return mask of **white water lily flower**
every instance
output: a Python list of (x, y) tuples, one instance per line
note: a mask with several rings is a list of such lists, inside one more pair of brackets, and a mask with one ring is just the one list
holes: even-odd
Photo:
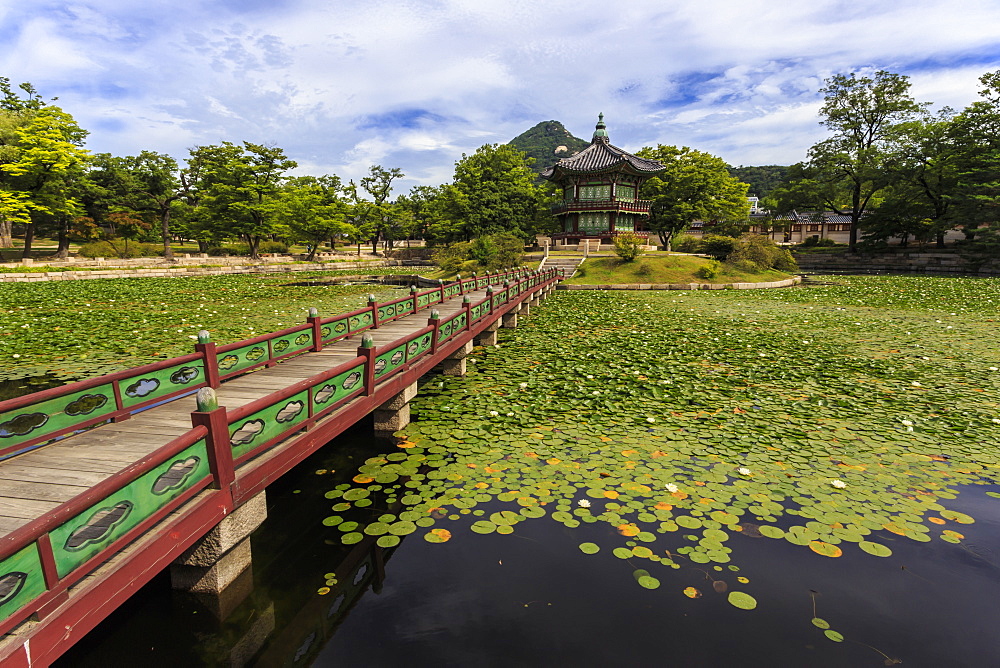
[(991, 371), (996, 371), (1000, 370), (1000, 368), (992, 366), (988, 368)]
[(741, 467), (736, 470), (739, 474), (747, 476), (751, 475), (751, 470), (745, 467)]
[[(993, 423), (1000, 424), (1000, 418), (993, 418), (992, 421)], [(18, 357), (18, 355), (14, 355), (14, 357)]]
[(490, 412), (489, 410), (489, 415), (494, 417), (499, 415), (499, 412), (495, 410), (491, 410)]
[(834, 487), (838, 489), (844, 489), (848, 485), (842, 481), (838, 479), (830, 480), (830, 484)]
[(521, 389), (524, 389), (528, 387), (528, 384), (525, 382), (523, 382), (518, 384)]
[(911, 384), (911, 386), (916, 387), (921, 387), (921, 383), (920, 383), (916, 381), (912, 381)]
[(515, 415), (513, 412), (509, 412), (505, 414), (507, 415), (505, 416), (512, 417)]
[(589, 500), (585, 499), (581, 499), (577, 502), (580, 507), (588, 508), (591, 507), (591, 503)]
[(655, 418), (651, 417), (647, 417), (646, 421), (649, 423), (655, 423)]
[(676, 493), (679, 489), (675, 484), (671, 483), (667, 483), (666, 485), (665, 483), (665, 488), (668, 492), (672, 493)]

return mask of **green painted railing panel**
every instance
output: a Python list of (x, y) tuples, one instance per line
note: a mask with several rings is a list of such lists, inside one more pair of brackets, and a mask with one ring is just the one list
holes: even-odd
[(5, 620), (23, 606), (46, 591), (42, 568), (36, 545), (32, 543), (4, 560), (0, 564), (0, 621)]
[(218, 366), (220, 375), (225, 376), (242, 370), (269, 359), (267, 343), (264, 342), (241, 347), (218, 355)]
[(58, 573), (62, 578), (98, 554), (114, 541), (162, 508), (179, 495), (210, 475), (206, 442), (201, 440), (94, 505), (84, 512), (51, 531), (50, 536)]
[(331, 341), (347, 335), (349, 326), (347, 318), (343, 318), (323, 325), (321, 329), (321, 334), (323, 342)]
[(313, 391), (314, 412), (317, 413), (345, 398), (363, 386), (364, 362), (357, 366), (326, 381), (314, 386)]
[(116, 408), (113, 387), (111, 383), (44, 401), (0, 414), (0, 449), (18, 445), (30, 440), (70, 428), (77, 424), (114, 412)]
[(129, 407), (155, 399), (159, 397), (197, 386), (205, 382), (204, 366), (201, 360), (186, 364), (182, 364), (126, 379), (119, 381), (123, 406)]
[(407, 300), (394, 304), (383, 305), (378, 308), (378, 316), (380, 321), (386, 321), (406, 315), (412, 312), (413, 308), (413, 299), (407, 299)]
[(374, 369), (376, 379), (381, 377), (401, 366), (406, 362), (406, 345), (401, 345), (375, 358)]
[(279, 357), (311, 348), (313, 344), (312, 329), (307, 329), (299, 332), (278, 337), (271, 340), (271, 349), (273, 357)]
[(461, 330), (466, 326), (467, 317), (464, 311), (448, 321), (441, 324), (439, 334), (439, 343), (445, 341)]
[(458, 283), (446, 286), (445, 285), (444, 291), (445, 297), (451, 297), (460, 293), (461, 289)]
[(349, 319), (349, 331), (351, 333), (365, 329), (373, 325), (371, 312), (366, 312), (359, 315), (351, 316)]
[(432, 336), (430, 333), (426, 333), (408, 343), (406, 347), (407, 361), (409, 361), (413, 359), (430, 349), (432, 341)]
[(308, 418), (308, 392), (304, 391), (286, 399), (278, 402), (229, 425), (230, 443), (234, 459), (239, 457), (275, 437)]
[(430, 294), (423, 294), (417, 296), (417, 300), (418, 308), (422, 308), (427, 306), (430, 302)]
[(507, 301), (507, 295), (506, 291), (502, 291), (494, 295), (493, 299), (493, 303), (494, 309), (506, 303)]

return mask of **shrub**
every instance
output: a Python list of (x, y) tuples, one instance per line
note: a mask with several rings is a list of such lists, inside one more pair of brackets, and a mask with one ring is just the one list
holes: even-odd
[(708, 280), (714, 279), (718, 276), (721, 269), (721, 263), (716, 260), (709, 260), (708, 264), (698, 268), (695, 272), (696, 277)]
[(226, 245), (210, 247), (206, 251), (208, 255), (213, 257), (236, 256), (245, 256), (249, 255), (249, 247), (244, 244), (238, 244), (236, 245)]
[(653, 274), (653, 268), (647, 263), (643, 262), (636, 268), (634, 274), (637, 276), (643, 276), (641, 277), (649, 276)]
[(258, 253), (267, 253), (286, 254), (289, 250), (288, 245), (282, 242), (274, 241), (264, 241), (259, 244), (258, 249)]
[(124, 239), (114, 239), (90, 242), (80, 246), (78, 253), (82, 257), (93, 258), (101, 257), (110, 258), (130, 258), (163, 256), (163, 248), (156, 244), (133, 242), (126, 243)]
[(835, 241), (829, 238), (820, 238), (817, 234), (804, 239), (801, 245), (805, 247), (830, 247), (838, 245)]
[(693, 235), (681, 234), (672, 238), (671, 247), (674, 251), (685, 253), (695, 253), (702, 252), (702, 241)]
[(714, 235), (706, 235), (703, 239), (703, 251), (717, 260), (721, 260), (725, 259), (736, 250), (739, 244), (739, 240), (733, 237)]
[(626, 262), (631, 262), (637, 259), (643, 251), (644, 239), (633, 232), (622, 232), (615, 235), (613, 239), (614, 249), (615, 253)]
[(737, 242), (737, 247), (726, 257), (726, 262), (741, 271), (755, 273), (773, 268), (785, 271), (794, 271), (798, 269), (789, 251), (780, 247), (772, 240), (765, 236), (754, 234), (745, 234)]
[(469, 252), (471, 248), (471, 242), (461, 242), (437, 249), (433, 255), (433, 261), (446, 272), (453, 273), (459, 272), (459, 268), (469, 259)]
[(465, 271), (470, 271), (467, 263), (471, 261), (475, 263), (473, 270), (494, 270), (506, 267), (519, 265), (523, 259), (524, 244), (521, 239), (513, 235), (506, 233), (480, 237), (471, 242), (463, 242), (439, 249), (433, 255), (434, 262), (446, 272), (457, 272), (465, 263)]
[(780, 271), (792, 273), (800, 271), (795, 259), (787, 248), (779, 248), (779, 255), (773, 267)]

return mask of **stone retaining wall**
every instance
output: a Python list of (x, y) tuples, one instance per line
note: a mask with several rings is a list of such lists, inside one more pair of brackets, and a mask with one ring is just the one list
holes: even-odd
[(706, 290), (745, 289), (763, 289), (788, 287), (799, 284), (803, 280), (799, 275), (791, 278), (778, 281), (755, 283), (738, 283), (716, 284), (693, 283), (681, 284), (617, 284), (595, 285), (568, 285), (563, 283), (557, 284), (557, 289), (562, 290)]
[(919, 252), (915, 251), (878, 254), (816, 253), (797, 253), (793, 255), (802, 272), (872, 274), (891, 273), (990, 276), (1000, 276), (1000, 258), (954, 252)]
[(391, 266), (401, 266), (405, 263), (397, 261), (379, 261), (375, 262), (349, 263), (269, 264), (240, 265), (221, 267), (173, 266), (134, 268), (111, 268), (99, 270), (10, 273), (0, 273), (0, 283), (11, 282), (33, 282), (119, 278), (139, 278), (205, 276), (233, 274), (275, 273), (314, 271), (363, 270)]

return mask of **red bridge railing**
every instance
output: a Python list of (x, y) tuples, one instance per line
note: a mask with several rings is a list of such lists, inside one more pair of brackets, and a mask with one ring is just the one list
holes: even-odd
[[(0, 436), (12, 440), (0, 453), (9, 457), (102, 422), (127, 418), (132, 412), (219, 383), (238, 374), (305, 352), (472, 291), (498, 285), (479, 301), (463, 298), (463, 308), (443, 319), (434, 311), (424, 327), (376, 348), (369, 337), (363, 337), (357, 357), (235, 409), (199, 404), (189, 431), (45, 515), (0, 538), (0, 634), (6, 633), (30, 616), (44, 617), (67, 599), (67, 589), (201, 492), (216, 489), (227, 512), (234, 506), (232, 486), (241, 467), (300, 432), (308, 430), (355, 398), (374, 395), (379, 386), (424, 358), (436, 355), (440, 348), (509, 303), (550, 285), (562, 276), (557, 268), (537, 272), (515, 271), (459, 280), (380, 305), (372, 299), (367, 307), (327, 319), (312, 313), (307, 324), (218, 347), (208, 341), (200, 341), (194, 354), (83, 381), (0, 403)], [(62, 418), (47, 420), (23, 434), (13, 434), (9, 425), (23, 416), (44, 411), (56, 412), (59, 407)], [(92, 396), (103, 396), (105, 400), (80, 416), (65, 409), (67, 404)], [(151, 378), (161, 382), (141, 397), (133, 388)], [(220, 362), (232, 354), (242, 361), (227, 368)], [(169, 376), (182, 373), (187, 382), (175, 383)]]

